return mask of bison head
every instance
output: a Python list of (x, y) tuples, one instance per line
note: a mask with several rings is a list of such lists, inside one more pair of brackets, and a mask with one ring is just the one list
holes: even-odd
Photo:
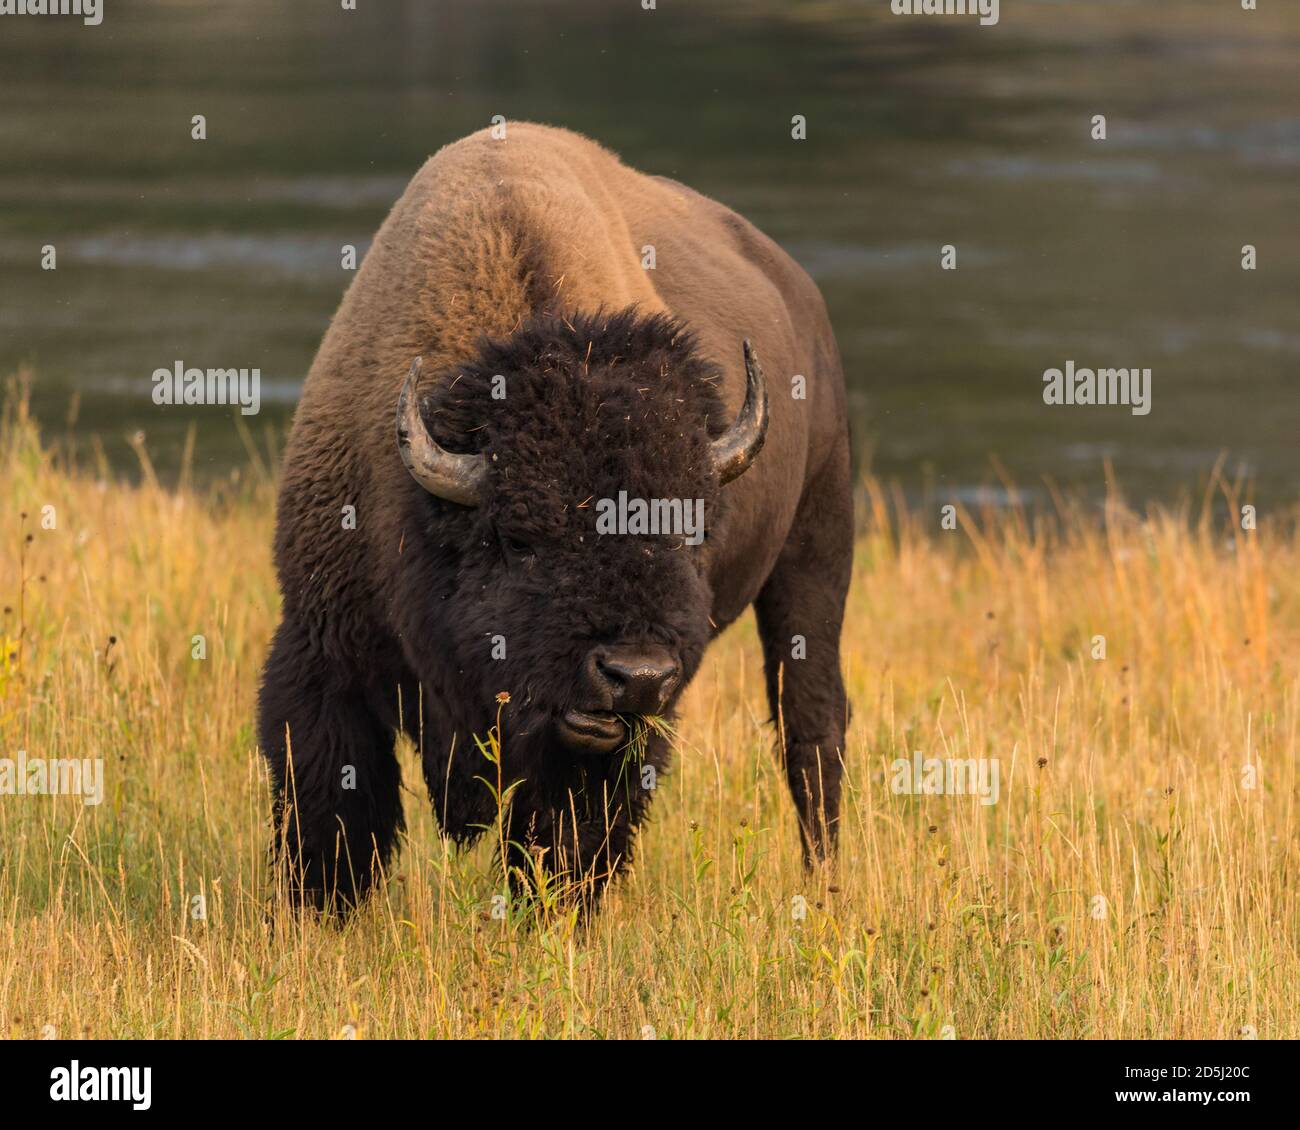
[(719, 488), (745, 471), (762, 448), (767, 422), (766, 388), (754, 353), (746, 342), (747, 397), (736, 421), (727, 421), (718, 390), (720, 370), (700, 355), (692, 335), (670, 318), (617, 315), (536, 318), (505, 339), (483, 341), (474, 360), (439, 375), (428, 397), (418, 395), (419, 360), (413, 365), (400, 399), (397, 418), (398, 449), (413, 479), (423, 488), (424, 532), (438, 596), (428, 624), (460, 676), (460, 692), (484, 704), (506, 689), (511, 732), (572, 753), (610, 753), (626, 743), (625, 717), (667, 713), (697, 667), (710, 635), (709, 559), (727, 516)]

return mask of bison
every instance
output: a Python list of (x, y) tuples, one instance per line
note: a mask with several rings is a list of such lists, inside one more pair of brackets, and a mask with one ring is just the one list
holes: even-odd
[[(822, 298), (813, 282), (782, 249), (735, 212), (671, 179), (638, 173), (596, 143), (566, 130), (513, 122), (444, 147), (420, 169), (385, 221), (332, 322), (306, 379), (284, 456), (274, 554), (284, 607), (260, 684), (259, 737), (275, 789), (276, 855), (296, 904), (346, 912), (374, 886), (404, 825), (394, 738), (404, 731), (416, 745), (439, 826), (458, 843), (471, 841), (504, 812), (501, 841), (516, 882), (540, 866), (595, 898), (630, 855), (652, 795), (643, 766), (667, 767), (671, 740), (644, 719), (670, 716), (712, 639), (753, 604), (763, 644), (768, 697), (809, 867), (832, 853), (836, 837), (847, 708), (838, 648), (853, 545), (850, 450), (841, 362)], [(648, 502), (686, 500), (703, 512), (701, 536), (597, 530), (600, 503), (621, 497)]]

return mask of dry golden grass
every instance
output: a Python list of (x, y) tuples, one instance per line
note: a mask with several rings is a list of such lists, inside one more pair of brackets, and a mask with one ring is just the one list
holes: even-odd
[[(1013, 512), (963, 516), (960, 531), (941, 532), (937, 514), (898, 516), (870, 483), (843, 650), (854, 710), (840, 863), (834, 876), (804, 877), (791, 806), (772, 755), (753, 622), (743, 621), (714, 647), (687, 698), (675, 771), (663, 780), (639, 859), (593, 923), (496, 921), (488, 910), (501, 881), (489, 844), (459, 855), (437, 836), (409, 749), (403, 749), (409, 834), (383, 893), (343, 929), (283, 914), (266, 928), (268, 789), (251, 733), (256, 681), (277, 608), (269, 556), (274, 490), (261, 474), (201, 491), (108, 483), (42, 448), (20, 402), (11, 399), (0, 447), (0, 487), (8, 507), (0, 543), (6, 657), (0, 671), (0, 756), (105, 758), (105, 801), (92, 807), (73, 797), (0, 796), (0, 1033), (15, 1036), (177, 1037), (612, 1036), (1143, 1037), (1297, 1036), (1297, 730), (1300, 708), (1300, 552), (1294, 519), (1261, 514), (1257, 533), (1168, 512), (1139, 518), (1113, 502), (1102, 525), (1064, 504), (1050, 524)], [(1001, 760), (1001, 801), (894, 795), (888, 762), (912, 753)], [(1090, 638), (1105, 635), (1108, 658), (1092, 659)], [(207, 659), (190, 657), (196, 633), (207, 636)], [(57, 529), (40, 528), (46, 505), (55, 507)]]

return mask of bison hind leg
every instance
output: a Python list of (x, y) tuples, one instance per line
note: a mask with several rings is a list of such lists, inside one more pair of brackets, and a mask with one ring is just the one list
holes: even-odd
[(780, 556), (755, 605), (764, 654), (767, 691), (773, 719), (778, 725), (778, 748), (798, 817), (805, 865), (810, 868), (834, 855), (838, 831), (845, 734), (849, 711), (840, 662), (840, 637), (846, 596), (851, 578), (853, 549), (853, 514), (847, 446), (837, 457), (830, 459), (805, 499)]

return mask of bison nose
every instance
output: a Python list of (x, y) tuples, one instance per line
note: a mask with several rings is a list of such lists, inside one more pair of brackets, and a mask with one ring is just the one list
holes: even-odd
[(678, 682), (679, 668), (667, 651), (660, 648), (645, 648), (606, 647), (595, 650), (592, 657), (597, 680), (612, 697), (612, 709), (617, 712), (635, 714), (653, 714), (662, 709)]

